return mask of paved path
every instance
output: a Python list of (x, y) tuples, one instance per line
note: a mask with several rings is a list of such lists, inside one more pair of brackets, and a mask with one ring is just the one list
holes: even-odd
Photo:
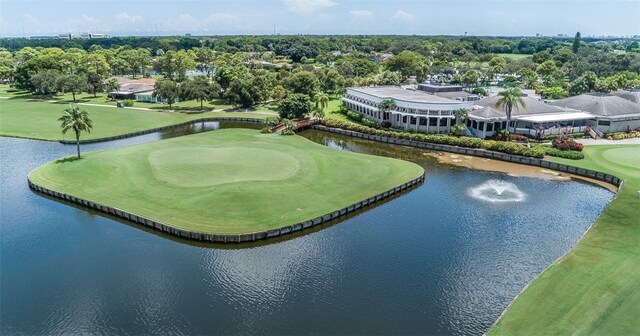
[[(108, 107), (117, 108), (117, 106), (113, 105), (102, 104), (90, 103), (78, 103), (78, 105), (92, 106), (101, 107)], [(148, 108), (136, 107), (125, 107), (123, 108), (130, 109), (140, 110), (151, 111), (158, 111), (153, 109)]]
[(591, 145), (617, 145), (636, 144), (640, 144), (640, 138), (633, 138), (618, 140), (596, 139), (590, 139), (584, 138), (586, 139), (577, 139), (574, 141), (581, 143), (586, 146)]

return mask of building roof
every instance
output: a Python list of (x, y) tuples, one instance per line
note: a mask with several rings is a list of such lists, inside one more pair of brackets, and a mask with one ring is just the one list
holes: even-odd
[(410, 102), (421, 103), (443, 104), (460, 103), (459, 101), (438, 96), (421, 91), (404, 89), (397, 86), (374, 86), (372, 87), (351, 87), (347, 89), (377, 97), (383, 99), (392, 99)]
[(123, 94), (128, 93), (136, 93), (149, 91), (153, 91), (155, 87), (156, 80), (151, 78), (143, 78), (137, 80), (122, 84), (121, 85), (117, 93)]
[[(512, 112), (512, 117), (524, 116), (541, 114), (571, 112), (578, 112), (573, 109), (561, 108), (527, 96), (523, 96), (522, 98), (524, 102), (524, 107), (514, 108)], [(506, 117), (505, 111), (501, 108), (496, 108), (495, 105), (500, 98), (497, 94), (496, 96), (492, 96), (475, 101), (474, 103), (478, 108), (471, 111), (468, 113), (484, 118), (493, 118)]]
[(440, 92), (432, 93), (435, 95), (441, 97), (455, 100), (459, 98), (464, 98), (472, 96), (476, 96), (478, 95), (474, 94), (464, 91), (455, 91), (453, 92)]
[(612, 94), (598, 93), (589, 93), (554, 101), (551, 104), (556, 106), (575, 109), (585, 111), (597, 116), (614, 116), (634, 114), (640, 114), (640, 105), (631, 101)]
[(612, 93), (612, 94), (617, 96), (635, 103), (640, 104), (640, 90), (619, 90), (617, 91)]

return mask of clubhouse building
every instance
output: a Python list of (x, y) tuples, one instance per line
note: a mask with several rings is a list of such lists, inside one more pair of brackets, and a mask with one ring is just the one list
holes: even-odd
[[(453, 111), (463, 108), (469, 112), (466, 122), (468, 135), (484, 138), (493, 136), (498, 130), (507, 128), (507, 120), (505, 110), (494, 107), (500, 96), (492, 96), (484, 98), (466, 92), (459, 86), (450, 85), (444, 86), (425, 84), (420, 84), (417, 90), (393, 86), (354, 87), (348, 88), (343, 100), (345, 107), (366, 117), (381, 122), (387, 122), (395, 128), (420, 132), (446, 134), (457, 121)], [(631, 100), (639, 96), (631, 92), (621, 92), (612, 94), (585, 94), (548, 103), (525, 95), (521, 96), (526, 106), (513, 110), (509, 129), (517, 133), (534, 136), (543, 128), (546, 135), (558, 134), (566, 130), (570, 132), (583, 132), (589, 126), (602, 133), (625, 131), (629, 126), (633, 129), (640, 127), (640, 104)], [(383, 100), (393, 100), (397, 108), (390, 111), (381, 111), (378, 107)]]

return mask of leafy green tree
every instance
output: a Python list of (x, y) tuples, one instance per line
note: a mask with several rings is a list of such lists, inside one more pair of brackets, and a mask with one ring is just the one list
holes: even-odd
[(159, 98), (164, 101), (168, 104), (170, 109), (172, 108), (172, 104), (174, 104), (177, 98), (179, 98), (181, 93), (180, 90), (180, 86), (175, 82), (167, 79), (156, 82), (154, 89), (153, 97)]
[(351, 57), (342, 58), (337, 61), (336, 64), (337, 71), (346, 78), (351, 78), (364, 77), (378, 73), (378, 68), (379, 66), (375, 63), (365, 58), (359, 57), (355, 57), (351, 56)]
[(549, 99), (559, 99), (566, 98), (567, 96), (567, 90), (560, 86), (548, 86), (550, 87), (545, 87), (540, 90), (540, 94), (546, 98)]
[(322, 68), (316, 71), (315, 73), (320, 83), (321, 90), (330, 94), (334, 94), (338, 92), (344, 86), (345, 80), (343, 76), (335, 69), (331, 68)]
[(103, 77), (98, 74), (94, 72), (90, 72), (86, 74), (87, 84), (87, 90), (88, 92), (93, 94), (94, 97), (97, 97), (97, 92), (102, 92), (105, 88)]
[[(120, 85), (116, 79), (115, 78), (111, 78), (113, 79), (109, 79), (106, 83), (105, 86), (108, 92), (114, 92), (119, 90), (120, 86)], [(112, 98), (113, 99), (114, 99), (113, 95)]]
[(415, 76), (420, 77), (424, 75), (427, 68), (427, 63), (425, 58), (421, 55), (411, 51), (406, 50), (392, 57), (386, 62), (385, 66), (387, 70), (392, 71), (396, 71), (400, 73), (403, 80), (411, 76)]
[(63, 116), (57, 120), (61, 122), (62, 134), (66, 134), (67, 131), (72, 130), (74, 131), (76, 139), (77, 151), (77, 158), (80, 159), (81, 158), (80, 151), (80, 133), (85, 132), (90, 133), (93, 126), (93, 122), (89, 117), (87, 111), (81, 109), (77, 106), (70, 106), (64, 110)]
[(283, 99), (286, 94), (286, 89), (281, 85), (277, 85), (272, 88), (271, 96), (275, 101), (279, 102)]
[(383, 71), (378, 77), (378, 84), (381, 85), (399, 85), (401, 84), (401, 80), (400, 75), (396, 72), (387, 71)]
[(210, 101), (218, 98), (221, 88), (217, 83), (210, 81), (208, 77), (202, 76), (197, 76), (192, 80), (188, 80), (183, 83), (180, 87), (182, 92), (181, 96), (185, 99), (194, 99), (200, 102), (200, 108), (203, 109), (203, 101)]
[(194, 49), (195, 60), (197, 64), (197, 68), (201, 71), (205, 72), (207, 76), (210, 76), (214, 67), (215, 54), (213, 50), (207, 47), (202, 47)]
[(236, 106), (247, 108), (252, 106), (256, 104), (260, 98), (255, 90), (254, 90), (253, 86), (254, 76), (248, 73), (240, 77), (233, 79), (230, 84), (227, 90), (225, 91), (224, 96), (227, 100)]
[(298, 118), (302, 118), (306, 116), (311, 110), (312, 105), (309, 96), (305, 94), (295, 93), (290, 93), (282, 100), (279, 106), (279, 114), (281, 118), (291, 119)]
[(47, 70), (39, 72), (31, 77), (31, 82), (33, 87), (36, 92), (48, 95), (56, 93), (58, 90), (58, 82), (62, 75), (58, 70)]
[(89, 89), (89, 85), (86, 77), (81, 75), (75, 74), (70, 75), (62, 76), (57, 81), (59, 91), (72, 93), (73, 102), (77, 101), (76, 100), (76, 94), (88, 91)]
[(299, 71), (294, 73), (290, 76), (284, 81), (284, 87), (291, 92), (296, 93), (305, 94), (311, 97), (314, 93), (319, 91), (320, 85), (318, 79), (314, 73), (307, 71)]
[(473, 69), (472, 69), (465, 72), (461, 79), (464, 84), (477, 86), (479, 80), (481, 76), (481, 75), (480, 71)]
[(172, 51), (174, 50), (169, 50), (162, 56), (158, 57), (156, 69), (163, 73), (165, 77), (173, 80), (174, 78), (179, 82), (186, 80), (186, 74), (187, 70), (194, 69), (197, 67), (197, 63), (195, 62), (193, 54), (184, 50)]
[(512, 113), (513, 109), (518, 110), (520, 107), (525, 108), (525, 103), (521, 96), (520, 89), (513, 87), (515, 88), (509, 88), (505, 90), (498, 93), (500, 97), (495, 104), (495, 108), (501, 109), (500, 108), (504, 109), (506, 115), (507, 121), (507, 131), (508, 133), (511, 122)]

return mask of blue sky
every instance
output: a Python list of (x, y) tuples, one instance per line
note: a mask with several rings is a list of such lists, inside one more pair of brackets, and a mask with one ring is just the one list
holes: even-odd
[(525, 0), (442, 1), (324, 0), (247, 0), (225, 1), (106, 0), (62, 1), (0, 0), (0, 36), (14, 36), (31, 35), (83, 32), (106, 33), (112, 35), (153, 35), (157, 29), (159, 35), (191, 33), (196, 34), (272, 34), (274, 29), (280, 34), (380, 34), (461, 35), (466, 32), (470, 35), (555, 35), (561, 33), (572, 35), (578, 30), (584, 35), (640, 35), (640, 0), (579, 1)]

